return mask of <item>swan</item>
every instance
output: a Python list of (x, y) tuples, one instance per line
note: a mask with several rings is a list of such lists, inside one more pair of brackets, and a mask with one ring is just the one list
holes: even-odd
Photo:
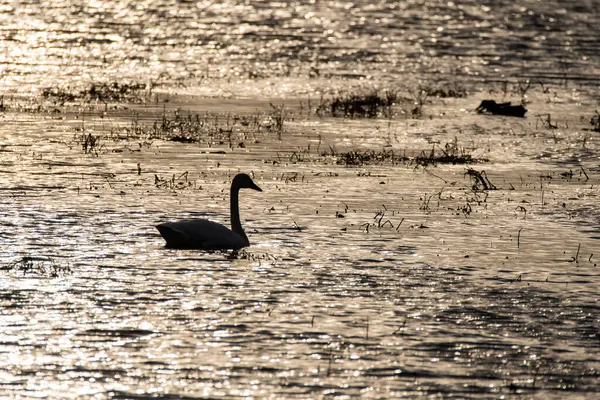
[(160, 224), (156, 226), (161, 235), (166, 241), (166, 248), (183, 249), (222, 250), (237, 250), (250, 245), (248, 238), (244, 232), (240, 221), (238, 196), (240, 189), (247, 188), (262, 192), (262, 189), (256, 185), (250, 177), (246, 174), (241, 173), (236, 175), (232, 181), (230, 192), (230, 204), (231, 230), (225, 226), (209, 220), (203, 219), (184, 220)]

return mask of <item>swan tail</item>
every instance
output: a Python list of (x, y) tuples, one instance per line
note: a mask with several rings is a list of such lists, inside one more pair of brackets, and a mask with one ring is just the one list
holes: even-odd
[(192, 247), (191, 244), (186, 236), (180, 232), (164, 224), (155, 226), (166, 242), (165, 247), (168, 248), (181, 248)]

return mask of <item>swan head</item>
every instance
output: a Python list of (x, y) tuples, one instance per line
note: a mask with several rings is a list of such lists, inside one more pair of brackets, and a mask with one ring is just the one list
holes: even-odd
[(262, 192), (262, 189), (256, 185), (253, 181), (250, 176), (244, 173), (240, 173), (242, 174), (237, 174), (234, 178), (232, 182), (232, 188), (241, 189), (246, 188), (251, 189)]

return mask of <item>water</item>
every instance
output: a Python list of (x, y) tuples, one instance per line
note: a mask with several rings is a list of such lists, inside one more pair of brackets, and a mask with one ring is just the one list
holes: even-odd
[[(598, 5), (594, 2), (496, 4), (424, 2), (357, 3), (187, 2), (5, 3), (1, 5), (3, 113), (0, 129), (0, 267), (0, 344), (0, 393), (2, 398), (353, 398), (594, 398), (598, 396), (599, 268), (598, 135), (588, 122), (598, 107)], [(241, 216), (252, 246), (239, 255), (165, 249), (154, 224), (187, 217), (208, 218), (228, 224), (228, 184), (237, 171), (249, 172), (264, 192), (242, 191)], [(404, 96), (453, 80), (470, 93), (466, 98), (427, 98), (420, 119), (410, 115), (411, 102), (400, 102), (393, 119), (347, 119), (315, 116), (320, 99), (346, 89), (395, 88)], [(485, 162), (420, 166), (413, 161), (386, 161), (347, 166), (336, 162), (346, 150), (384, 150), (414, 157), (456, 142), (462, 150)], [(65, 103), (39, 96), (45, 87), (78, 94), (92, 82), (149, 83), (140, 98), (108, 104), (79, 97)], [(174, 117), (178, 109), (181, 116), (198, 114), (210, 129), (198, 143), (173, 142), (135, 131)], [(526, 119), (476, 115), (472, 110), (485, 98), (528, 102)], [(498, 190), (474, 190), (468, 167), (484, 172)], [(287, 110), (283, 131), (272, 128), (277, 106)], [(239, 115), (248, 117), (247, 126), (233, 120)], [(99, 141), (84, 146), (87, 134)], [(31, 263), (36, 271), (18, 270)]]

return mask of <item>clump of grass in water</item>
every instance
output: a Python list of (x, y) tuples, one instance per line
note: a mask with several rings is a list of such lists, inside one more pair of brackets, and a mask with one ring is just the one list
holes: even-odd
[[(436, 150), (435, 144), (429, 154), (425, 154), (424, 150), (418, 157), (412, 157), (396, 152), (392, 149), (387, 149), (375, 150), (371, 149), (363, 150), (351, 150), (338, 152), (334, 147), (330, 146), (328, 150), (318, 152), (318, 155), (326, 160), (330, 160), (336, 164), (348, 166), (378, 165), (389, 163), (393, 165), (401, 163), (413, 163), (425, 167), (439, 163), (444, 164), (465, 164), (483, 162), (489, 161), (483, 158), (476, 159), (469, 153), (465, 147), (460, 147), (457, 138)], [(293, 152), (289, 158), (289, 162), (316, 162), (318, 160), (310, 155), (310, 148), (295, 152)]]
[(328, 100), (322, 97), (319, 104), (316, 108), (315, 113), (320, 116), (327, 115), (335, 117), (360, 118), (374, 118), (383, 117), (391, 119), (395, 116), (395, 110), (398, 105), (404, 105), (398, 112), (416, 118), (421, 118), (423, 114), (423, 109), (431, 92), (439, 97), (461, 96), (463, 92), (454, 91), (451, 89), (435, 89), (420, 86), (413, 90), (409, 90), (407, 95), (399, 95), (400, 91), (396, 89), (374, 90), (366, 92), (357, 92), (338, 96)]
[(43, 98), (62, 105), (69, 102), (82, 101), (98, 101), (106, 103), (122, 102), (141, 103), (145, 100), (147, 92), (147, 85), (142, 83), (121, 83), (115, 81), (106, 83), (93, 83), (81, 90), (74, 90), (70, 88), (64, 88), (54, 87), (42, 89), (41, 94)]
[(100, 137), (92, 135), (91, 133), (87, 134), (83, 133), (80, 137), (76, 137), (76, 141), (77, 141), (81, 144), (83, 152), (86, 154), (93, 154), (98, 157), (98, 150), (100, 147)]
[(73, 273), (69, 265), (61, 265), (52, 260), (43, 260), (30, 257), (24, 257), (21, 259), (13, 262), (7, 265), (0, 267), (0, 270), (9, 271), (18, 273), (34, 275), (51, 277), (53, 278)]
[(497, 190), (496, 186), (492, 184), (484, 170), (478, 171), (472, 168), (468, 168), (464, 174), (470, 176), (473, 182), (472, 189), (475, 192), (480, 191)]
[(283, 105), (279, 106), (273, 105), (275, 104), (270, 103), (272, 110), (269, 117), (272, 121), (272, 124), (269, 124), (271, 129), (275, 131), (279, 135), (279, 139), (281, 139), (281, 135), (283, 132), (284, 124), (287, 117), (287, 111)]
[(415, 118), (421, 118), (423, 114), (423, 107), (427, 100), (428, 95), (427, 91), (419, 87), (418, 89), (414, 91), (412, 101), (413, 107), (410, 111), (411, 115)]
[(10, 96), (0, 95), (0, 112), (6, 112), (10, 111), (14, 112), (33, 113), (47, 113), (52, 114), (61, 113), (60, 109), (54, 105), (43, 104), (39, 102), (39, 100), (35, 98), (29, 97)]
[(268, 253), (251, 253), (243, 249), (230, 252), (224, 252), (226, 259), (231, 261), (236, 260), (244, 260), (257, 261), (259, 262), (264, 261), (271, 262), (278, 261), (277, 257)]
[(382, 116), (390, 117), (392, 114), (392, 108), (399, 100), (397, 92), (393, 90), (386, 90), (381, 92), (375, 91), (364, 93), (353, 93), (336, 97), (331, 100), (322, 100), (316, 111), (317, 115), (327, 114), (336, 117), (361, 118), (374, 118)]
[(193, 190), (201, 190), (203, 187), (199, 186), (195, 180), (188, 180), (188, 170), (177, 177), (176, 178), (174, 173), (171, 178), (166, 179), (160, 176), (155, 174), (155, 187), (159, 189), (165, 189), (173, 191), (190, 189)]
[(551, 113), (546, 113), (548, 114), (537, 114), (536, 117), (537, 118), (536, 123), (536, 129), (538, 129), (538, 122), (541, 124), (542, 128), (549, 129), (558, 129), (558, 125), (557, 124), (552, 122)]
[(417, 165), (424, 166), (434, 165), (439, 163), (444, 164), (464, 164), (488, 161), (485, 159), (474, 159), (465, 147), (459, 146), (456, 136), (453, 141), (447, 143), (442, 147), (438, 147), (441, 152), (436, 152), (435, 144), (432, 148), (430, 153), (426, 155), (423, 151), (418, 157), (414, 158)]
[(368, 164), (381, 164), (390, 162), (393, 163), (405, 162), (409, 160), (407, 157), (398, 154), (391, 150), (387, 150), (383, 149), (378, 151), (374, 150), (364, 150), (366, 151), (353, 150), (346, 152), (337, 153), (332, 149), (330, 154), (326, 151), (320, 154), (325, 157), (332, 157), (337, 165), (354, 166), (358, 166)]
[(592, 130), (596, 132), (600, 132), (600, 114), (596, 109), (595, 114), (590, 120), (590, 125), (592, 126)]
[(454, 82), (453, 83), (441, 84), (443, 85), (427, 86), (422, 89), (427, 95), (431, 97), (446, 98), (465, 98), (468, 94), (466, 88)]
[[(395, 227), (393, 221), (389, 218), (383, 219), (388, 211), (384, 204), (383, 206), (384, 209), (378, 210), (373, 218), (376, 221), (372, 223), (368, 222), (361, 224), (361, 228), (367, 233), (369, 233), (369, 229), (372, 228), (382, 229), (388, 226), (396, 231), (398, 231), (400, 227), (404, 221), (404, 218), (401, 219)], [(396, 214), (393, 211), (392, 216)]]
[(165, 110), (162, 115), (151, 124), (140, 124), (135, 118), (130, 126), (115, 128), (107, 135), (107, 139), (116, 141), (123, 140), (154, 139), (187, 143), (205, 143), (209, 146), (228, 144), (229, 148), (246, 146), (244, 141), (249, 140), (257, 141), (253, 134), (264, 132), (281, 134), (287, 115), (283, 107), (273, 106), (274, 110), (267, 115), (260, 113), (252, 115), (237, 115), (214, 113), (196, 114), (189, 112), (183, 112), (178, 109), (168, 114)]

